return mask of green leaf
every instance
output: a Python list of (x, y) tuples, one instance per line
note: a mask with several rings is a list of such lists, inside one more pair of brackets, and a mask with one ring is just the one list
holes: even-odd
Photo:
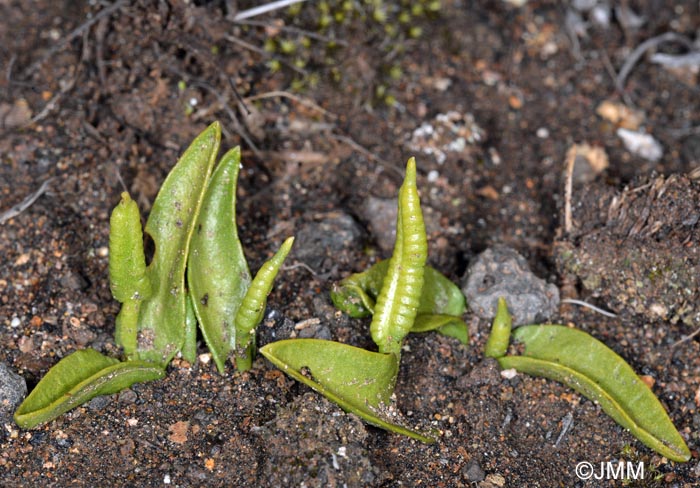
[(400, 355), (401, 345), (405, 336), (411, 331), (417, 314), (424, 281), (424, 271), (427, 258), (427, 240), (416, 182), (416, 169), (415, 158), (408, 160), (404, 181), (399, 192), (395, 247), (377, 300), (370, 330), (373, 340), (381, 353), (390, 353)]
[(293, 339), (274, 342), (261, 348), (260, 352), (277, 367), (292, 377), (319, 392), (345, 410), (357, 415), (372, 425), (411, 437), (427, 443), (434, 442), (434, 438), (397, 424), (388, 417), (386, 409), (390, 404), (398, 370), (398, 357), (393, 354), (378, 353), (335, 342), (315, 339)]
[(468, 344), (468, 330), (466, 325), (461, 318), (450, 315), (441, 315), (439, 314), (425, 315), (417, 315), (410, 333), (418, 333), (427, 332), (435, 330), (446, 336), (455, 338), (464, 344)]
[(188, 265), (188, 283), (194, 309), (205, 341), (220, 372), (225, 372), (225, 362), (229, 353), (235, 344), (235, 328), (234, 319), (241, 303), (251, 283), (251, 276), (237, 232), (236, 213), (236, 190), (240, 161), (240, 148), (234, 148), (225, 154), (212, 176), (208, 186), (191, 241)]
[(270, 293), (279, 270), (290, 251), (294, 241), (294, 237), (290, 237), (285, 240), (276, 254), (262, 265), (248, 289), (235, 317), (236, 341), (236, 367), (242, 371), (250, 369), (255, 351), (255, 329), (262, 320), (266, 305), (267, 297)]
[[(331, 292), (331, 298), (335, 307), (354, 318), (360, 318), (367, 317), (373, 314), (377, 295), (382, 286), (389, 264), (389, 260), (384, 260), (375, 264), (363, 272), (354, 274), (344, 279), (340, 283), (336, 284)], [(426, 266), (425, 271), (423, 288), (418, 309), (418, 315), (425, 315), (436, 314), (460, 317), (466, 312), (466, 300), (460, 289), (451, 281), (441, 273), (430, 266)]]
[(185, 338), (186, 305), (184, 280), (190, 240), (200, 209), (209, 176), (216, 159), (221, 131), (219, 123), (215, 122), (199, 135), (185, 152), (165, 180), (153, 205), (145, 230), (152, 238), (155, 244), (155, 255), (147, 270), (153, 289), (153, 296), (142, 303), (139, 313), (137, 343), (137, 351), (129, 356), (166, 365), (183, 346)]
[(524, 373), (549, 378), (563, 383), (595, 402), (619, 424), (652, 449), (674, 461), (685, 462), (690, 459), (691, 453), (661, 404), (648, 386), (641, 380), (624, 360), (601, 342), (582, 331), (558, 325), (535, 325), (517, 328), (513, 335), (515, 339), (525, 344), (524, 356), (507, 356), (497, 359), (503, 369), (513, 368)]
[(76, 352), (64, 358), (55, 365), (37, 385), (15, 412), (14, 419), (18, 426), (28, 429), (50, 421), (97, 396), (115, 393), (130, 386), (134, 383), (155, 380), (163, 377), (165, 373), (163, 368), (155, 364), (142, 361), (119, 362), (115, 359), (107, 357), (92, 349), (88, 349)]

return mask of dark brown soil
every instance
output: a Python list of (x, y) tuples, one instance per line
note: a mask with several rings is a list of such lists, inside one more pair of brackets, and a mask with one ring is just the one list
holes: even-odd
[[(337, 32), (349, 44), (334, 51), (334, 70), (322, 62), (325, 47), (313, 42), (305, 71), (320, 80), (291, 96), (281, 95), (299, 76), (285, 68), (271, 75), (259, 50), (279, 27), (274, 18), (296, 25), (283, 11), (258, 17), (271, 26), (242, 28), (231, 21), (226, 2), (122, 0), (115, 2), (0, 2), (0, 215), (50, 181), (47, 191), (30, 206), (0, 225), (0, 359), (26, 378), (30, 388), (63, 356), (85, 346), (118, 356), (112, 337), (118, 304), (112, 299), (107, 280), (108, 215), (126, 187), (146, 213), (163, 179), (187, 143), (213, 119), (225, 126), (224, 148), (242, 144), (244, 159), (238, 193), (240, 234), (253, 271), (290, 234), (302, 235), (269, 300), (268, 318), (261, 327), (261, 344), (295, 333), (294, 324), (316, 317), (315, 334), (368, 347), (367, 322), (337, 315), (327, 294), (332, 283), (386, 255), (382, 232), (363, 206), (369, 197), (395, 198), (406, 158), (417, 156), (424, 212), (429, 218), (430, 264), (458, 282), (471, 258), (493, 243), (507, 244), (525, 255), (536, 273), (561, 287), (563, 296), (587, 300), (620, 313), (615, 319), (566, 304), (556, 321), (573, 324), (601, 339), (647, 377), (694, 454), (688, 464), (671, 463), (652, 452), (608, 418), (596, 405), (558, 383), (520, 375), (508, 381), (482, 353), (490, 324), (469, 315), (470, 345), (434, 334), (409, 337), (396, 391), (398, 407), (416, 424), (438, 427), (443, 436), (432, 446), (367, 426), (258, 358), (250, 372), (219, 375), (211, 363), (173, 362), (165, 379), (93, 401), (36, 430), (24, 431), (7, 422), (0, 431), (0, 483), (4, 486), (478, 486), (537, 487), (622, 486), (622, 481), (580, 481), (574, 471), (578, 462), (645, 461), (646, 479), (625, 486), (698, 486), (700, 482), (700, 340), (678, 341), (698, 328), (697, 313), (697, 272), (683, 284), (693, 288), (685, 301), (668, 296), (673, 275), (652, 273), (653, 260), (698, 270), (698, 183), (683, 176), (699, 164), (700, 107), (697, 75), (672, 73), (642, 57), (618, 94), (612, 76), (639, 43), (669, 30), (693, 37), (700, 22), (698, 2), (623, 2), (647, 20), (640, 28), (621, 25), (618, 14), (608, 28), (592, 25), (576, 44), (565, 22), (568, 4), (532, 0), (519, 9), (506, 2), (443, 1), (440, 13), (414, 22), (423, 29), (419, 39), (389, 36), (358, 18)], [(596, 107), (606, 99), (631, 102), (646, 113), (644, 128), (664, 145), (664, 158), (652, 163), (627, 151), (616, 134), (616, 125), (596, 115)], [(591, 182), (574, 186), (574, 232), (560, 230), (566, 151), (575, 141), (605, 148), (611, 165)], [(668, 176), (676, 190), (624, 201), (625, 214), (644, 220), (635, 236), (618, 234), (625, 216), (607, 214), (613, 197), (653, 179), (652, 172)], [(413, 131), (430, 123), (441, 140), (426, 141)], [(643, 288), (625, 293), (624, 285), (637, 272)], [(382, 86), (397, 102), (389, 107), (375, 96)], [(644, 310), (658, 301), (669, 311), (664, 315)], [(685, 52), (680, 44), (663, 44), (666, 53)], [(403, 74), (395, 80), (386, 73), (397, 65)], [(607, 278), (589, 286), (598, 273)]]

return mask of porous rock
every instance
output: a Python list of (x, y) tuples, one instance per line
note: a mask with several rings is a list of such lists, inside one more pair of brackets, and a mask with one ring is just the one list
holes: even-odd
[(470, 308), (479, 317), (490, 320), (495, 316), (498, 298), (504, 296), (513, 319), (513, 325), (533, 324), (548, 319), (557, 310), (559, 302), (559, 292), (555, 285), (546, 283), (531, 272), (524, 257), (511, 248), (499, 245), (485, 250), (471, 263), (462, 281), (462, 290), (466, 297)]

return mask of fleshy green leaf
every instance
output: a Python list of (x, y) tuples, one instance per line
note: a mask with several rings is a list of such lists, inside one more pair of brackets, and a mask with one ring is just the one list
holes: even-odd
[(139, 312), (136, 354), (126, 351), (129, 356), (166, 365), (184, 345), (186, 311), (184, 278), (191, 236), (197, 219), (211, 170), (215, 162), (220, 140), (221, 127), (216, 121), (199, 135), (185, 152), (165, 180), (154, 203), (145, 229), (155, 242), (155, 255), (147, 270), (153, 289), (153, 297), (143, 301)]
[(226, 360), (235, 343), (235, 327), (234, 320), (239, 307), (251, 283), (250, 273), (237, 232), (236, 213), (236, 186), (240, 163), (240, 148), (234, 148), (225, 154), (213, 174), (209, 183), (191, 241), (188, 268), (188, 282), (193, 305), (205, 341), (220, 372), (224, 373)]
[(134, 383), (155, 380), (163, 377), (165, 373), (163, 368), (155, 364), (142, 361), (131, 361), (123, 362), (107, 357), (92, 349), (88, 349), (76, 352), (64, 358), (51, 368), (15, 412), (14, 419), (18, 426), (28, 429), (50, 421), (97, 396), (111, 394), (128, 387)]
[(583, 331), (556, 325), (535, 325), (517, 328), (513, 335), (515, 339), (525, 344), (524, 356), (505, 356), (497, 359), (503, 369), (513, 368), (524, 373), (549, 378), (563, 383), (599, 404), (604, 411), (646, 445), (673, 461), (685, 462), (690, 459), (691, 453), (661, 404), (651, 390), (622, 358), (602, 343)]
[(371, 424), (387, 430), (406, 435), (424, 442), (435, 442), (434, 438), (397, 424), (390, 420), (386, 412), (395, 384), (398, 368), (398, 359), (396, 355), (373, 352), (336, 342), (314, 339), (293, 339), (274, 342), (261, 348), (260, 352), (281, 370), (325, 396), (345, 410), (355, 414)]
[(235, 317), (236, 341), (236, 367), (242, 371), (250, 369), (255, 351), (255, 329), (262, 320), (266, 305), (267, 297), (271, 291), (276, 277), (294, 242), (294, 237), (290, 237), (285, 240), (276, 254), (262, 265), (248, 289)]
[[(354, 274), (344, 279), (340, 283), (336, 284), (331, 292), (331, 298), (335, 307), (354, 318), (368, 317), (373, 314), (376, 298), (382, 285), (390, 260), (384, 260), (375, 264), (363, 272)], [(425, 266), (424, 283), (418, 310), (419, 315), (441, 314), (461, 317), (466, 310), (466, 300), (460, 289), (451, 281), (441, 273), (430, 266)]]
[(435, 330), (446, 336), (455, 338), (464, 344), (468, 344), (468, 330), (466, 325), (461, 318), (450, 315), (441, 315), (437, 314), (431, 315), (417, 315), (410, 333), (418, 333), (427, 332)]
[(381, 288), (378, 296), (370, 329), (373, 340), (381, 353), (391, 353), (399, 356), (404, 337), (411, 331), (417, 314), (423, 287), (425, 265), (427, 258), (427, 240), (416, 182), (416, 169), (415, 158), (410, 158), (407, 164), (405, 178), (399, 192), (395, 247)]

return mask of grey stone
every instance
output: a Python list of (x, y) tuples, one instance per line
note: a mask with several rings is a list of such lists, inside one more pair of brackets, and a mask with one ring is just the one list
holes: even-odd
[(327, 272), (341, 260), (347, 257), (348, 252), (361, 248), (363, 236), (363, 230), (351, 215), (340, 212), (331, 212), (321, 215), (316, 215), (314, 221), (305, 223), (297, 232), (294, 249), (294, 257), (308, 265), (317, 273)]
[(484, 480), (486, 475), (484, 471), (476, 460), (471, 460), (462, 470), (463, 475), (468, 481), (473, 482), (479, 482)]
[[(394, 248), (396, 233), (396, 228), (398, 209), (397, 198), (384, 199), (370, 196), (363, 203), (359, 209), (361, 218), (367, 222), (370, 233), (378, 246), (386, 256), (391, 254)], [(434, 209), (424, 204), (422, 210), (427, 235), (438, 235), (444, 232), (440, 224), (441, 218), (441, 214)]]
[(27, 394), (27, 388), (25, 379), (21, 376), (17, 374), (4, 363), (0, 363), (0, 422), (7, 423), (11, 421), (15, 409), (20, 404)]
[(504, 246), (494, 246), (481, 253), (470, 265), (462, 281), (462, 290), (466, 297), (470, 308), (479, 317), (491, 320), (495, 315), (498, 299), (501, 295), (506, 299), (510, 313), (512, 314), (514, 326), (541, 322), (552, 316), (557, 310), (559, 303), (559, 291), (555, 285), (546, 283), (531, 272), (524, 257), (511, 248)]

